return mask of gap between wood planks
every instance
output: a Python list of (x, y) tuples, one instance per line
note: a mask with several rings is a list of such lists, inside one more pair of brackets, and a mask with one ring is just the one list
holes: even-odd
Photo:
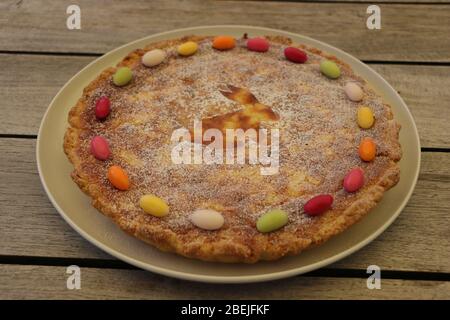
[[(39, 257), (31, 256), (22, 256), (0, 255), (0, 264), (9, 265), (57, 266), (66, 267), (72, 265), (76, 265), (83, 268), (117, 269), (122, 270), (142, 270), (119, 260), (108, 259), (78, 258)], [(382, 278), (385, 279), (435, 281), (450, 281), (450, 273), (411, 271), (382, 270)], [(309, 277), (323, 277), (346, 278), (367, 278), (369, 274), (365, 270), (359, 269), (346, 269), (323, 268), (305, 274)]]
[[(15, 54), (22, 55), (37, 55), (60, 56), (88, 57), (100, 57), (106, 53), (81, 52), (63, 52), (41, 51), (18, 51), (4, 50), (0, 50), (0, 54), (11, 55)], [(369, 64), (375, 64), (398, 65), (408, 65), (431, 66), (450, 66), (450, 62), (440, 61), (414, 61), (392, 60), (360, 60), (364, 63)]]

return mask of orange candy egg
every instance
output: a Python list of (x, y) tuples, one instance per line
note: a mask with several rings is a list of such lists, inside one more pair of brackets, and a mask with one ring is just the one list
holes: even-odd
[(126, 172), (120, 167), (116, 165), (112, 165), (114, 166), (109, 167), (107, 175), (108, 179), (114, 187), (120, 190), (128, 190), (130, 186), (130, 184), (128, 176)]
[(362, 160), (367, 162), (371, 161), (375, 158), (376, 154), (376, 145), (372, 138), (363, 138), (361, 142), (359, 148), (359, 155)]
[(231, 49), (235, 47), (235, 40), (233, 37), (229, 36), (218, 36), (214, 38), (212, 46), (213, 46), (213, 48), (220, 50), (227, 50)]

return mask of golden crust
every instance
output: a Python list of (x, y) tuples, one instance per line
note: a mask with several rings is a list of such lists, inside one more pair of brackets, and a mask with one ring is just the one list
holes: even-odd
[[(393, 119), (390, 107), (383, 103), (379, 107), (383, 115), (382, 119), (377, 119), (379, 125), (383, 124), (383, 132), (376, 132), (382, 140), (381, 160), (371, 167), (375, 174), (371, 176), (365, 187), (355, 195), (344, 194), (335, 187), (335, 199), (341, 200), (335, 207), (319, 217), (309, 218), (298, 218), (303, 213), (291, 212), (290, 225), (269, 234), (262, 234), (255, 231), (255, 216), (240, 218), (238, 222), (230, 221), (219, 231), (202, 231), (179, 222), (180, 218), (186, 220), (186, 216), (180, 208), (176, 222), (169, 222), (146, 215), (136, 208), (135, 198), (126, 198), (123, 194), (109, 186), (102, 176), (109, 163), (94, 160), (86, 151), (88, 138), (97, 133), (99, 129), (90, 123), (88, 110), (92, 110), (92, 102), (99, 89), (108, 86), (115, 68), (109, 68), (101, 73), (92, 83), (84, 89), (83, 95), (69, 113), (69, 125), (64, 140), (64, 150), (74, 167), (72, 177), (81, 190), (91, 197), (93, 206), (116, 222), (126, 232), (162, 250), (176, 253), (187, 257), (209, 261), (254, 263), (260, 260), (274, 260), (288, 255), (297, 254), (303, 250), (322, 243), (358, 221), (375, 207), (385, 192), (399, 181), (399, 168), (397, 163), (401, 156), (401, 150), (398, 141), (399, 126)], [(119, 65), (134, 68), (140, 65), (140, 57), (147, 51), (154, 48), (162, 48), (168, 50), (178, 44), (188, 40), (209, 42), (212, 38), (191, 36), (152, 44), (145, 48), (131, 52)], [(335, 57), (326, 54), (317, 49), (299, 46), (308, 51), (309, 54), (334, 60), (348, 77), (365, 85), (364, 81), (353, 74), (350, 67)], [(315, 192), (306, 190), (304, 194), (290, 196), (284, 184), (282, 188), (269, 195), (281, 195), (281, 202), (270, 202), (267, 207), (286, 203), (293, 198), (306, 198)], [(225, 198), (221, 199), (218, 194), (219, 201), (212, 206), (222, 205), (221, 211), (226, 212), (226, 220), (237, 218), (238, 213), (229, 204)], [(266, 37), (274, 44), (287, 45), (291, 44), (290, 39), (282, 37)], [(253, 183), (269, 188), (274, 182), (261, 181)], [(231, 201), (237, 201), (242, 195), (234, 197), (235, 191), (229, 192)], [(365, 87), (365, 92), (374, 100), (376, 95)], [(113, 121), (118, 119), (101, 125), (100, 130), (113, 125)], [(135, 188), (144, 191), (149, 190), (147, 186), (136, 185)], [(186, 201), (185, 194), (180, 194), (179, 202)], [(124, 161), (123, 158), (117, 158), (113, 155), (112, 161)], [(124, 146), (121, 150), (117, 147), (116, 152), (129, 151)], [(122, 124), (129, 119), (122, 115)], [(133, 170), (136, 165), (128, 167)], [(244, 194), (249, 197), (254, 194)], [(218, 175), (225, 174), (219, 171)], [(210, 184), (215, 184), (213, 179)]]

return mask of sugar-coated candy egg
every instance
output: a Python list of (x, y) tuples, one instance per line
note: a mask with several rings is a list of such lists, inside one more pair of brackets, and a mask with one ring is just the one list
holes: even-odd
[(269, 43), (266, 39), (262, 38), (252, 38), (247, 40), (247, 46), (248, 50), (258, 52), (265, 52), (269, 50)]
[(375, 121), (372, 109), (366, 106), (362, 106), (358, 108), (357, 113), (357, 122), (360, 127), (364, 129), (368, 129), (372, 127)]
[(236, 43), (234, 38), (230, 36), (218, 36), (214, 38), (212, 46), (213, 46), (213, 48), (220, 50), (227, 50), (231, 49), (235, 47)]
[(332, 196), (328, 194), (321, 194), (323, 195), (318, 195), (312, 198), (305, 203), (304, 208), (304, 212), (309, 215), (312, 216), (320, 215), (331, 208), (333, 201), (333, 196)]
[(293, 47), (288, 47), (284, 49), (284, 54), (287, 60), (297, 63), (304, 63), (306, 62), (308, 58), (306, 53), (303, 51), (297, 48)]
[(110, 101), (108, 97), (103, 96), (97, 100), (95, 108), (95, 115), (98, 120), (102, 120), (106, 118), (109, 115), (110, 111)]
[(188, 41), (178, 46), (177, 51), (179, 55), (184, 56), (189, 56), (195, 54), (198, 49), (198, 45), (197, 43), (192, 41)]
[(364, 173), (362, 169), (360, 168), (355, 168), (351, 170), (350, 170), (344, 178), (343, 183), (344, 190), (351, 193), (354, 192), (358, 191), (364, 184)]
[(108, 143), (106, 139), (100, 136), (96, 136), (91, 140), (90, 149), (91, 153), (95, 156), (94, 157), (100, 160), (105, 160), (109, 158), (110, 154), (109, 144)]
[(160, 49), (153, 49), (153, 50), (146, 52), (142, 57), (142, 63), (146, 66), (148, 67), (152, 67), (158, 65), (163, 62), (166, 57), (166, 52)]
[(107, 175), (107, 177), (111, 184), (116, 188), (120, 190), (128, 190), (130, 186), (130, 182), (127, 174), (124, 169), (123, 170), (120, 166), (114, 165), (110, 167), (109, 167)]
[(164, 200), (156, 196), (151, 194), (146, 194), (148, 195), (143, 195), (140, 199), (140, 203), (139, 201), (140, 206), (145, 212), (157, 217), (161, 217), (166, 216), (169, 212), (169, 207)]
[(191, 214), (189, 218), (192, 223), (196, 226), (202, 229), (207, 230), (215, 230), (219, 229), (223, 226), (224, 222), (224, 218), (221, 213), (211, 209), (198, 209)]
[(362, 139), (360, 143), (358, 152), (361, 159), (364, 161), (368, 162), (374, 160), (374, 159), (376, 155), (376, 145), (373, 139), (367, 137)]
[(362, 100), (363, 98), (363, 91), (360, 86), (353, 82), (347, 82), (345, 86), (344, 85), (344, 90), (346, 94), (349, 99), (355, 102), (358, 102)]
[(333, 79), (337, 79), (340, 75), (340, 69), (338, 65), (334, 62), (330, 60), (322, 60), (320, 64), (320, 70), (323, 74), (329, 78)]
[(288, 220), (288, 216), (286, 212), (280, 209), (272, 209), (260, 217), (257, 221), (257, 230), (263, 233), (271, 232), (281, 228), (282, 227), (287, 224)]
[(120, 86), (124, 86), (128, 84), (131, 81), (132, 77), (132, 72), (130, 68), (126, 67), (120, 67), (115, 73), (113, 76), (113, 81), (115, 85)]

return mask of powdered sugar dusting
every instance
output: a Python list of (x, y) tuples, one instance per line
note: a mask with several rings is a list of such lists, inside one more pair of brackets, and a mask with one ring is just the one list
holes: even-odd
[[(342, 192), (341, 183), (346, 172), (357, 166), (364, 168), (368, 184), (383, 172), (390, 163), (390, 145), (386, 138), (390, 130), (390, 113), (381, 98), (347, 68), (343, 68), (341, 77), (336, 80), (327, 79), (319, 71), (320, 56), (308, 51), (309, 60), (304, 64), (295, 64), (284, 59), (282, 45), (273, 42), (268, 53), (251, 52), (241, 47), (228, 51), (217, 51), (211, 48), (211, 38), (199, 42), (199, 51), (191, 57), (177, 57), (174, 47), (168, 50), (168, 60), (156, 67), (148, 68), (139, 64), (133, 68), (133, 80), (127, 87), (117, 88), (108, 80), (87, 98), (88, 107), (82, 116), (88, 126), (81, 137), (82, 142), (79, 148), (80, 158), (85, 159), (82, 167), (104, 191), (105, 197), (130, 219), (141, 218), (143, 223), (154, 223), (157, 219), (143, 213), (138, 204), (141, 195), (151, 193), (163, 198), (170, 204), (171, 214), (157, 222), (181, 232), (194, 229), (186, 217), (197, 208), (211, 208), (223, 213), (226, 221), (224, 228), (234, 228), (249, 235), (255, 232), (255, 220), (269, 208), (280, 207), (289, 212), (289, 230), (299, 230), (314, 223), (314, 219), (302, 214), (302, 206), (311, 196), (321, 193), (329, 193), (335, 196), (334, 208), (343, 209), (354, 196)], [(262, 103), (272, 108), (280, 117), (280, 121), (263, 123), (263, 127), (280, 128), (280, 172), (273, 176), (260, 176), (258, 165), (181, 165), (172, 163), (170, 138), (173, 131), (181, 127), (191, 128), (194, 120), (239, 110), (242, 106), (224, 97), (219, 91), (229, 84), (248, 89)], [(121, 165), (128, 172), (132, 185), (130, 190), (123, 192), (113, 189), (106, 178), (106, 169), (113, 164)], [(113, 157), (105, 162), (94, 160), (89, 153), (89, 141), (95, 135), (102, 135), (109, 141)], [(378, 144), (379, 156), (371, 163), (362, 163), (357, 152), (359, 141), (366, 136), (372, 137)], [(374, 112), (376, 120), (375, 126), (368, 130), (361, 130), (356, 123), (356, 108), (360, 105), (370, 106)], [(96, 120), (93, 112), (96, 100), (103, 95), (110, 97), (112, 113), (106, 121), (100, 122)], [(357, 81), (363, 88), (365, 95), (361, 103), (351, 102), (342, 90), (347, 81)]]

